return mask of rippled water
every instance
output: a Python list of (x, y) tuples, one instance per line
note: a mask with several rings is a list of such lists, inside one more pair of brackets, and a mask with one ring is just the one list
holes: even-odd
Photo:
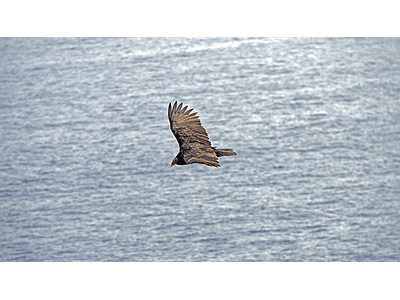
[[(400, 39), (145, 39), (72, 39), (0, 38), (0, 261), (400, 261)], [(214, 146), (234, 149), (238, 156), (220, 158), (221, 169), (197, 165), (168, 167), (179, 149), (167, 121), (168, 102), (182, 101), (198, 112)]]

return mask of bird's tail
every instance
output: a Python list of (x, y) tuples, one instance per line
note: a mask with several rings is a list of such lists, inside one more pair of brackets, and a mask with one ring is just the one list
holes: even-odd
[(231, 149), (215, 149), (214, 147), (214, 152), (216, 153), (217, 157), (226, 156), (234, 156), (237, 154)]

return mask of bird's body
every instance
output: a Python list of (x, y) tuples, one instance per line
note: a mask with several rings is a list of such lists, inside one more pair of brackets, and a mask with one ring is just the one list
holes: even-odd
[(171, 163), (171, 167), (176, 164), (179, 165), (185, 165), (195, 163), (205, 164), (206, 166), (220, 167), (217, 157), (224, 156), (233, 156), (237, 154), (231, 149), (217, 149), (211, 146), (207, 133), (201, 125), (200, 119), (196, 114), (198, 113), (189, 113), (194, 109), (187, 110), (187, 106), (182, 108), (183, 102), (177, 107), (177, 100), (172, 107), (170, 102), (168, 109), (168, 117), (171, 130), (178, 142), (179, 146), (179, 152)]

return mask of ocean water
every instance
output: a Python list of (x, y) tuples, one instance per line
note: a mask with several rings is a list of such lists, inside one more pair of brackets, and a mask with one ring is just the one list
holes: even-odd
[[(292, 39), (238, 38), (133, 38), (0, 38), (0, 261), (400, 261), (400, 38), (296, 38)], [(197, 111), (213, 145), (222, 148), (234, 148), (238, 156), (219, 158), (221, 168), (212, 168), (201, 165), (169, 166), (178, 151), (178, 145), (170, 130), (167, 115), (168, 104), (177, 100)]]

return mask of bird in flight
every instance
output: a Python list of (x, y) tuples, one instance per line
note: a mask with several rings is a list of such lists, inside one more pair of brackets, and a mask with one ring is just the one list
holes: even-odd
[(234, 156), (237, 154), (231, 149), (217, 149), (211, 146), (206, 130), (202, 127), (199, 116), (196, 116), (197, 112), (191, 113), (193, 109), (187, 110), (188, 106), (183, 107), (183, 102), (177, 106), (177, 100), (172, 107), (170, 102), (168, 108), (168, 117), (170, 124), (170, 128), (176, 139), (179, 145), (179, 152), (173, 160), (171, 164), (171, 167), (175, 165), (184, 165), (196, 163), (203, 164), (211, 167), (220, 167), (217, 157), (226, 156)]

